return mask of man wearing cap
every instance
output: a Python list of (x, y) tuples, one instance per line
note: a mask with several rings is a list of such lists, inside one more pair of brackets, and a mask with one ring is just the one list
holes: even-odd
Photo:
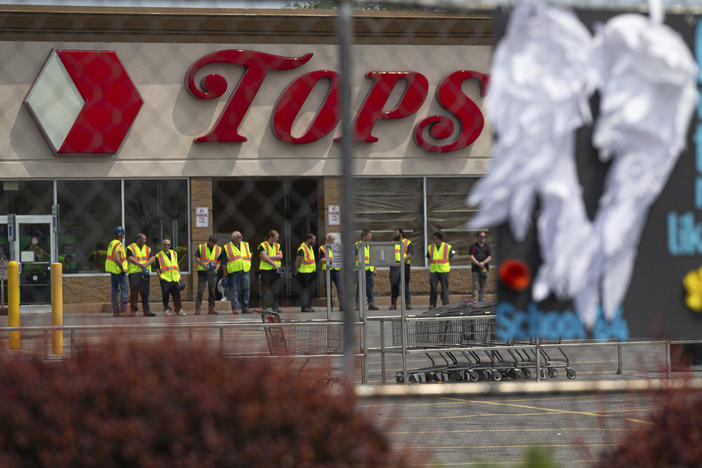
[(233, 314), (238, 314), (241, 306), (241, 313), (249, 313), (250, 285), (251, 251), (248, 242), (242, 240), (243, 236), (239, 231), (233, 231), (231, 237), (231, 242), (224, 246), (226, 265), (223, 272), (224, 277), (229, 279), (229, 295)]
[(429, 260), (430, 268), (430, 274), (429, 278), (430, 288), (429, 309), (435, 309), (437, 301), (438, 284), (441, 284), (441, 297), (442, 305), (447, 305), (449, 302), (449, 293), (448, 289), (449, 285), (450, 259), (455, 256), (455, 252), (453, 248), (450, 244), (443, 242), (443, 234), (440, 232), (435, 232), (432, 236), (432, 243), (428, 246), (426, 255)]
[(156, 316), (150, 310), (149, 299), (151, 266), (155, 260), (151, 255), (151, 248), (146, 243), (147, 239), (144, 233), (138, 233), (134, 242), (127, 247), (128, 270), (130, 293), (129, 297), (130, 311), (131, 315), (136, 315), (137, 311), (137, 302), (139, 294), (141, 295), (142, 305), (142, 311), (144, 316)]
[(110, 274), (111, 282), (111, 299), (113, 316), (129, 316), (126, 307), (128, 295), (127, 288), (127, 279), (126, 274), (128, 267), (128, 263), (123, 244), (123, 240), (125, 236), (125, 231), (122, 226), (118, 226), (113, 230), (115, 237), (109, 244), (106, 254), (105, 271)]
[(156, 255), (154, 264), (159, 275), (162, 293), (162, 299), (164, 310), (164, 315), (170, 316), (175, 313), (168, 307), (169, 299), (169, 295), (173, 295), (173, 303), (176, 315), (188, 315), (182, 309), (182, 305), (180, 293), (181, 287), (181, 276), (178, 264), (177, 252), (171, 249), (171, 241), (168, 239), (163, 239), (162, 244), (162, 250)]
[(208, 291), (208, 315), (215, 315), (218, 313), (214, 310), (215, 304), (215, 289), (217, 274), (220, 264), (220, 257), (222, 253), (221, 247), (217, 245), (217, 238), (215, 234), (210, 234), (207, 243), (199, 244), (195, 254), (195, 261), (197, 265), (198, 287), (195, 308), (195, 315), (200, 315), (203, 295), (205, 286), (207, 285)]

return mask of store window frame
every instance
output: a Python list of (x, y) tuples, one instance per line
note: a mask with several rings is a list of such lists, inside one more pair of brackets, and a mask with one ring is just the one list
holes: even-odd
[[(428, 260), (426, 257), (426, 249), (429, 244), (431, 237), (431, 233), (429, 233), (429, 221), (428, 204), (427, 179), (474, 179), (478, 180), (484, 176), (478, 175), (456, 175), (454, 176), (417, 176), (416, 178), (421, 179), (422, 183), (422, 212), (424, 244), (422, 248), (422, 254), (423, 264), (417, 264), (413, 263), (413, 266), (425, 269), (429, 268)], [(407, 176), (359, 176), (358, 179), (379, 179), (407, 178)], [(482, 231), (486, 231), (494, 233), (494, 229), (487, 227), (482, 227), (478, 229), (465, 229), (465, 231), (461, 231), (469, 234), (474, 234)], [(464, 265), (452, 265), (452, 269), (471, 269), (471, 264)], [(468, 256), (468, 252), (458, 252), (462, 256)], [(465, 193), (466, 199), (469, 194)]]
[[(164, 178), (146, 177), (118, 178), (76, 178), (49, 179), (45, 178), (35, 180), (40, 181), (49, 181), (52, 183), (53, 201), (53, 205), (58, 205), (58, 182), (63, 181), (111, 181), (120, 180), (121, 221), (121, 225), (124, 226), (126, 221), (125, 186), (125, 181), (130, 180), (164, 180)], [(190, 274), (192, 269), (192, 261), (190, 253), (192, 233), (191, 232), (191, 218), (190, 179), (186, 177), (172, 177), (167, 180), (186, 180), (187, 222), (187, 243), (188, 249), (187, 270), (181, 272), (184, 274)], [(85, 272), (83, 273), (64, 273), (63, 277), (84, 277), (109, 276), (109, 273), (101, 272)], [(0, 183), (7, 182), (22, 181), (26, 179), (0, 179)], [(61, 222), (60, 219), (61, 215), (59, 206), (59, 227)]]

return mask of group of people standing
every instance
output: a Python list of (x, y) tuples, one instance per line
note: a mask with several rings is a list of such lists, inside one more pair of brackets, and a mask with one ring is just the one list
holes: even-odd
[[(114, 229), (115, 238), (109, 243), (106, 255), (105, 270), (111, 277), (111, 299), (113, 316), (132, 316), (136, 314), (138, 298), (141, 294), (143, 316), (156, 316), (151, 310), (149, 302), (150, 282), (152, 267), (156, 269), (161, 285), (164, 310), (165, 315), (183, 315), (180, 291), (185, 288), (181, 278), (177, 252), (171, 249), (171, 241), (163, 238), (162, 249), (156, 255), (152, 255), (152, 250), (147, 244), (146, 234), (138, 233), (134, 242), (128, 245), (125, 251), (123, 243), (126, 234), (123, 227), (119, 226)], [(169, 296), (173, 296), (174, 311), (168, 306)], [(129, 298), (129, 310), (127, 310), (127, 298)], [(129, 283), (129, 292), (126, 290)]]
[[(109, 243), (104, 270), (111, 274), (111, 301), (114, 316), (136, 316), (138, 299), (141, 295), (143, 316), (154, 316), (149, 304), (150, 276), (154, 268), (160, 280), (164, 315), (186, 315), (182, 308), (180, 293), (186, 285), (181, 279), (177, 252), (173, 250), (169, 239), (163, 239), (161, 251), (153, 256), (144, 233), (139, 233), (131, 244), (124, 248), (125, 231), (120, 225), (114, 229), (115, 238)], [(220, 270), (231, 306), (231, 313), (249, 313), (250, 300), (252, 252), (248, 242), (244, 241), (241, 232), (233, 231), (230, 242), (220, 246), (215, 235), (211, 233), (207, 242), (199, 244), (194, 255), (198, 278), (195, 313), (200, 316), (205, 287), (208, 291), (208, 314), (215, 315), (215, 288)], [(279, 243), (279, 233), (272, 229), (258, 246), (262, 308), (277, 311), (281, 276), (286, 271), (282, 265), (283, 253)], [(429, 308), (436, 308), (439, 284), (442, 305), (448, 304), (450, 262), (456, 253), (451, 245), (444, 242), (442, 232), (435, 232), (426, 253), (430, 268), (429, 283), (430, 287)], [(296, 251), (295, 269), (299, 290), (301, 312), (314, 312), (312, 304), (317, 266), (315, 252), (316, 236), (309, 232)], [(395, 228), (393, 236), (395, 247), (395, 261), (398, 265), (390, 267), (391, 303), (390, 310), (396, 310), (400, 291), (401, 273), (400, 268), (404, 268), (406, 309), (412, 309), (410, 285), (412, 260), (415, 254), (413, 245), (400, 228)], [(491, 254), (484, 232), (479, 232), (477, 242), (469, 248), (473, 274), (473, 297), (484, 301), (485, 285)], [(369, 244), (372, 240), (372, 232), (365, 229), (356, 245), (356, 264), (358, 268), (360, 246), (364, 245), (365, 291), (369, 310), (378, 310), (373, 295), (375, 267), (371, 265)], [(318, 246), (319, 258), (322, 272), (329, 268), (330, 288), (335, 285), (339, 304), (342, 303), (341, 269), (332, 262), (332, 246), (336, 241), (334, 235), (328, 234), (325, 245)], [(173, 310), (168, 305), (172, 296)], [(358, 308), (358, 289), (355, 302)], [(400, 264), (404, 255), (404, 266)]]

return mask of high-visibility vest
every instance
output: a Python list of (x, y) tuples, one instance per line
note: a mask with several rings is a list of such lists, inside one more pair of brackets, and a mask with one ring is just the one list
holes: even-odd
[[(132, 257), (141, 265), (145, 265), (148, 261), (151, 255), (151, 249), (146, 244), (140, 249), (136, 243), (133, 243), (128, 246), (128, 249), (132, 251), (133, 255)], [(134, 273), (140, 273), (143, 271), (143, 267), (140, 267), (129, 262), (127, 272), (131, 274)], [(151, 271), (151, 267), (150, 264), (147, 268), (150, 273)]]
[(204, 266), (198, 263), (198, 271), (204, 271), (209, 269), (209, 264), (212, 263), (216, 264), (221, 254), (221, 247), (216, 244), (211, 251), (207, 243), (203, 243), (198, 246), (198, 250), (200, 254), (200, 260), (206, 265)]
[(174, 250), (169, 250), (170, 254), (170, 258), (162, 251), (157, 254), (156, 257), (159, 262), (160, 278), (165, 281), (172, 282), (180, 282), (181, 276), (178, 264), (177, 252)]
[[(370, 249), (369, 245), (365, 245), (364, 248), (365, 265), (365, 270), (373, 272), (375, 268), (374, 266), (369, 266), (370, 260)], [(358, 248), (362, 241), (357, 241), (355, 244), (358, 252)], [(358, 268), (359, 264), (358, 253), (357, 251), (356, 265)]]
[(251, 265), (251, 254), (248, 242), (241, 241), (238, 249), (232, 241), (225, 245), (225, 250), (227, 257), (226, 269), (227, 273), (232, 273), (241, 271), (246, 272), (250, 271)]
[(437, 248), (435, 244), (430, 244), (428, 248), (428, 252), (430, 256), (430, 272), (443, 273), (448, 273), (450, 270), (449, 256), (452, 249), (451, 244), (443, 243)]
[(299, 253), (301, 249), (303, 252), (303, 258), (297, 270), (300, 273), (311, 273), (316, 271), (316, 262), (314, 252), (312, 248), (308, 246), (306, 242), (303, 242), (296, 251)]
[[(408, 252), (409, 245), (411, 244), (411, 240), (403, 238), (402, 241), (402, 245), (404, 246), (405, 262), (409, 264), (411, 260), (411, 258), (407, 256)], [(401, 248), (399, 243), (395, 243), (395, 262), (399, 263), (401, 260)]]
[[(113, 239), (110, 243), (108, 247), (105, 264), (105, 271), (109, 273), (120, 274), (127, 271), (128, 263), (124, 248), (122, 242), (118, 239)], [(121, 253), (121, 262), (117, 258), (117, 253)]]
[[(322, 270), (326, 270), (327, 265), (327, 261), (325, 257), (325, 245), (321, 245), (319, 249), (320, 255), (320, 259), (322, 259), (321, 264)], [(329, 249), (329, 260), (330, 264), (333, 258), (333, 250), (330, 244)], [(340, 268), (331, 267), (330, 270), (340, 270)]]
[[(264, 241), (259, 244), (259, 251), (261, 246), (263, 246), (268, 256), (271, 257), (278, 255), (280, 251), (280, 247), (279, 243), (275, 242), (271, 245), (266, 241)], [(264, 262), (262, 258), (259, 266), (259, 270), (273, 270), (275, 269), (272, 265), (267, 262)], [(276, 266), (281, 267), (281, 260), (274, 260), (273, 262)]]

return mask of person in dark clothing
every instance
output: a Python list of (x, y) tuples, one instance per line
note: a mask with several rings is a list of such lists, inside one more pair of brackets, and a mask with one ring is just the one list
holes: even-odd
[(477, 242), (471, 245), (469, 249), (469, 254), (471, 262), (472, 282), (472, 297), (482, 302), (485, 298), (485, 293), (486, 285), (489, 269), (489, 263), (492, 259), (491, 254), (491, 250), (489, 246), (486, 242), (486, 233), (481, 231), (477, 235)]

